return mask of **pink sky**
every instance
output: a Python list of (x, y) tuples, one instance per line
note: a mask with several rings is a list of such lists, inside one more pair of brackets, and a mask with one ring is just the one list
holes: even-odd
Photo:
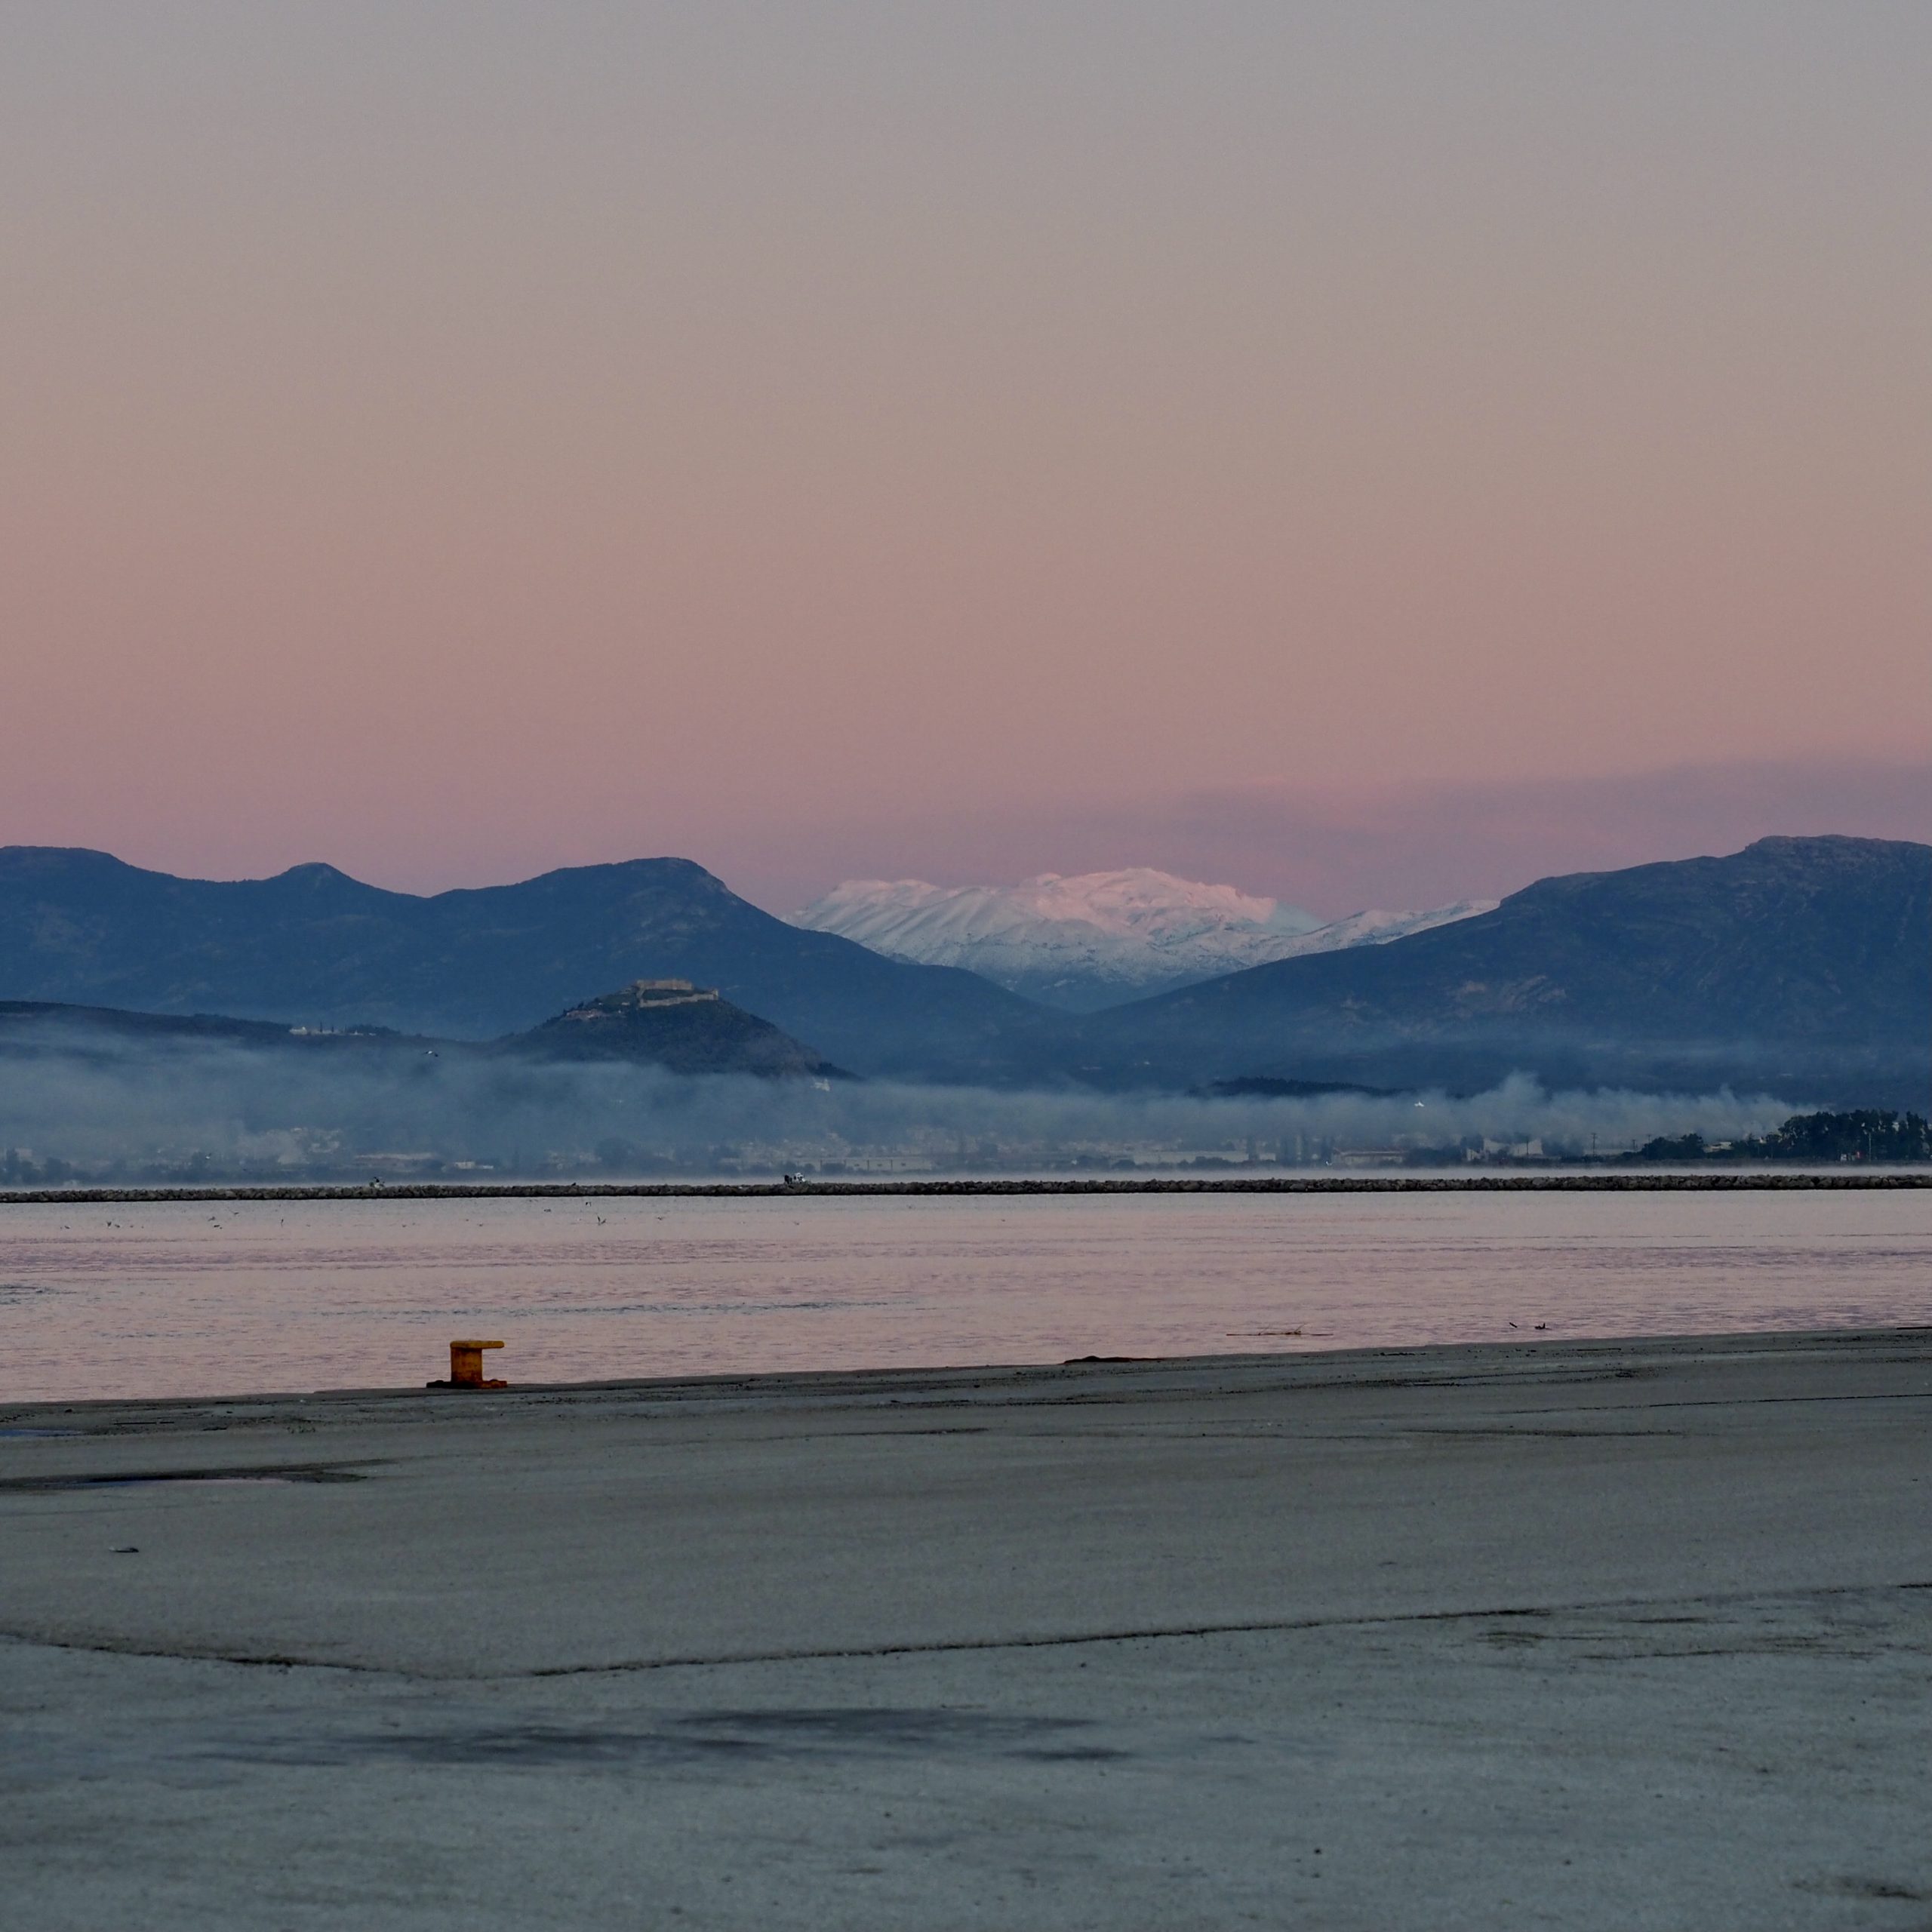
[(0, 72), (0, 358), (8, 391), (0, 451), (0, 842), (86, 843), (170, 869), (234, 875), (315, 858), (413, 889), (509, 878), (560, 863), (680, 851), (776, 906), (856, 872), (984, 878), (1149, 862), (1302, 897), (1321, 910), (1506, 888), (1541, 872), (1835, 829), (1926, 836), (1932, 626), (1932, 11), (1918, 5), (743, 5), (74, 4), (17, 13)]

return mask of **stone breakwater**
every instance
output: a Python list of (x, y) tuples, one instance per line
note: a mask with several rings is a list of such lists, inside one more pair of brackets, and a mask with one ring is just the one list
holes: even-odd
[(0, 1190), (0, 1204), (85, 1204), (214, 1201), (295, 1201), (521, 1198), (1069, 1196), (1188, 1195), (1896, 1191), (1932, 1189), (1932, 1169), (1892, 1171), (1586, 1172), (1558, 1174), (1181, 1177), (615, 1183), (391, 1183), (75, 1188)]

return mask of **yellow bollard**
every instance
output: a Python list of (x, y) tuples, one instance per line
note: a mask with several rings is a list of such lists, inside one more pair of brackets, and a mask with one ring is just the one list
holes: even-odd
[(482, 1351), (502, 1348), (506, 1345), (500, 1340), (460, 1340), (450, 1343), (451, 1370), (448, 1380), (432, 1382), (425, 1386), (433, 1387), (501, 1389), (509, 1386), (505, 1380), (485, 1378), (482, 1373)]

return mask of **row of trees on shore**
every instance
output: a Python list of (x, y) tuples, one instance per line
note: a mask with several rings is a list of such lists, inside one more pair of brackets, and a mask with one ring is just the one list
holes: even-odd
[(1654, 1138), (1638, 1150), (1634, 1158), (1644, 1161), (1772, 1160), (1828, 1163), (1857, 1161), (1913, 1162), (1932, 1161), (1932, 1133), (1925, 1118), (1914, 1112), (1862, 1109), (1792, 1115), (1774, 1132), (1726, 1143), (1707, 1143), (1700, 1133)]

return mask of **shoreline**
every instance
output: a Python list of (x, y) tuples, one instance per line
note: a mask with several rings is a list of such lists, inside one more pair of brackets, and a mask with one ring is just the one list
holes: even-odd
[(1932, 1168), (1908, 1168), (1894, 1171), (1721, 1171), (1436, 1175), (1360, 1174), (1327, 1176), (970, 1179), (945, 1180), (665, 1182), (392, 1183), (130, 1186), (0, 1189), (0, 1206), (264, 1201), (277, 1201), (528, 1198), (973, 1198), (977, 1197), (1149, 1195), (1166, 1194), (1295, 1195), (1521, 1192), (1906, 1191), (1932, 1189)]
[[(522, 1381), (469, 1391), (435, 1381), (133, 1395), (25, 1397), (0, 1402), (0, 1437), (30, 1417), (75, 1417), (77, 1426), (48, 1433), (48, 1444), (120, 1433), (109, 1411), (125, 1416), (134, 1433), (143, 1417), (165, 1420), (171, 1429), (274, 1423), (287, 1414), (321, 1420), (316, 1404), (367, 1421), (364, 1405), (423, 1405), (442, 1420), (513, 1418), (519, 1411), (696, 1411), (721, 1401), (736, 1412), (785, 1412), (824, 1405), (841, 1409), (1001, 1407), (1014, 1401), (1103, 1402), (1168, 1390), (1226, 1396), (1263, 1389), (1447, 1387), (1521, 1374), (1625, 1377), (1675, 1361), (1830, 1360), (1895, 1349), (1922, 1350), (1932, 1365), (1932, 1321), (1911, 1324), (1487, 1338), (1381, 1346), (1168, 1355), (1076, 1356), (1056, 1361), (856, 1365)], [(19, 1486), (0, 1478), (0, 1496)], [(100, 1417), (105, 1426), (85, 1427), (88, 1417)]]

